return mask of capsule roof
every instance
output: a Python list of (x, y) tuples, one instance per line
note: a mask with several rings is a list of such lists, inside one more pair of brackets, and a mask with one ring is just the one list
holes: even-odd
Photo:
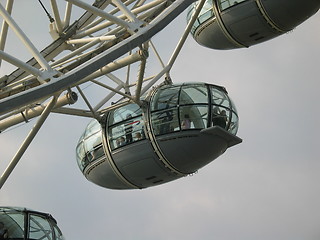
[(25, 208), (19, 207), (0, 207), (0, 239), (32, 239), (55, 240), (63, 240), (64, 238), (61, 231), (57, 226), (57, 222), (49, 213), (45, 213)]

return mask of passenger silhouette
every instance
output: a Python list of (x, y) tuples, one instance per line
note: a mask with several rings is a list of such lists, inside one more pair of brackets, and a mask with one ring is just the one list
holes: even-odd
[[(132, 134), (133, 129), (132, 124), (131, 122), (125, 124), (126, 141), (127, 144), (132, 142), (133, 141)], [(132, 118), (132, 115), (131, 114), (127, 114), (126, 119), (128, 119)]]
[(218, 125), (223, 128), (225, 129), (226, 127), (227, 122), (227, 118), (226, 111), (224, 110), (222, 110), (220, 114), (219, 120), (219, 124)]
[(212, 116), (212, 125), (215, 126), (219, 126), (224, 129), (226, 128), (227, 121), (227, 117), (226, 112), (227, 111), (223, 110), (220, 111), (218, 107), (216, 107), (213, 109)]
[(137, 141), (142, 139), (142, 136), (140, 132), (136, 132), (134, 139), (135, 137), (135, 141)]
[(118, 139), (117, 137), (116, 143), (117, 147), (121, 147), (121, 146), (125, 145), (125, 138), (123, 137), (119, 137)]
[(188, 114), (186, 114), (185, 113), (184, 118), (181, 123), (181, 129), (190, 129), (191, 125), (191, 123), (190, 118)]

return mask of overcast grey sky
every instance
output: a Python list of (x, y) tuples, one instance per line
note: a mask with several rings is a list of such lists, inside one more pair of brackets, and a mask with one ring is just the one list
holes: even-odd
[[(320, 33), (319, 29), (320, 17), (318, 13), (293, 31), (278, 38), (251, 48), (231, 51), (215, 51), (198, 46), (190, 36), (172, 71), (173, 82), (203, 81), (225, 86), (237, 107), (240, 118), (239, 136), (244, 142), (230, 149), (226, 153), (194, 175), (160, 186), (143, 190), (119, 191), (104, 189), (89, 182), (83, 177), (77, 166), (75, 158), (75, 146), (89, 119), (52, 114), (0, 192), (0, 205), (22, 206), (51, 213), (56, 219), (66, 238), (70, 240), (104, 239), (113, 240), (117, 239), (124, 240), (138, 239), (143, 240), (193, 240), (197, 239), (208, 240), (252, 239), (257, 240), (279, 239), (284, 240), (320, 240), (320, 173), (320, 145), (319, 80)], [(1, 174), (31, 127), (32, 123), (0, 135), (0, 168)], [(172, 44), (171, 34), (184, 29), (184, 15), (159, 36), (164, 46)]]

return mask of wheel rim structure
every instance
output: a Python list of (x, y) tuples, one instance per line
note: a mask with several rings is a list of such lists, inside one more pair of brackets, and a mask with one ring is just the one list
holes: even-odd
[[(58, 37), (54, 42), (29, 61), (24, 67), (35, 65), (33, 69), (33, 79), (28, 78), (24, 82), (22, 78), (26, 79), (26, 71), (21, 67), (9, 75), (1, 78), (2, 94), (0, 104), (0, 114), (6, 113), (18, 108), (27, 103), (29, 104), (75, 85), (79, 84), (80, 80), (111, 62), (150, 39), (151, 37), (163, 28), (193, 1), (176, 1), (172, 4), (168, 6), (168, 1), (155, 1), (136, 8), (127, 14), (126, 19), (130, 18), (134, 22), (128, 22), (123, 20), (123, 15), (118, 18), (101, 10), (111, 5), (110, 1), (97, 1), (93, 4), (101, 8), (94, 7), (81, 1), (73, 0), (68, 0), (67, 5), (67, 12), (72, 4), (85, 8), (87, 12), (78, 20), (74, 23), (63, 28), (61, 20), (55, 21), (51, 24), (51, 34)], [(99, 36), (91, 37), (87, 37), (88, 34), (92, 34), (103, 27), (114, 25), (111, 21), (119, 19), (119, 25), (117, 25), (107, 33), (99, 33)], [(69, 56), (61, 58), (50, 64), (55, 56), (71, 47), (76, 48)], [(102, 17), (94, 22), (92, 20), (98, 17), (89, 12), (90, 11), (110, 19), (100, 24)], [(35, 61), (38, 56), (44, 63), (41, 70), (38, 69), (39, 61)], [(21, 87), (21, 92), (11, 96), (13, 89), (19, 88), (18, 83)], [(142, 11), (143, 22), (134, 13)], [(146, 1), (126, 1), (132, 4), (136, 2), (135, 6)], [(2, 58), (9, 61), (8, 57), (3, 51)], [(117, 2), (120, 7), (125, 4), (118, 1), (111, 1)], [(59, 13), (56, 13), (56, 19), (59, 18)], [(77, 60), (71, 61), (75, 55)], [(10, 61), (16, 64), (15, 59)], [(78, 42), (78, 47), (73, 44)], [(3, 15), (5, 14), (3, 7), (2, 9)], [(23, 90), (28, 87), (30, 90)], [(101, 45), (93, 49), (96, 45)], [(81, 52), (81, 57), (77, 56)], [(157, 14), (156, 18), (153, 14)], [(91, 22), (91, 26), (87, 24)]]
[[(169, 72), (183, 44), (189, 33), (193, 19), (189, 22), (168, 63), (164, 64), (151, 39), (156, 34), (161, 31), (195, 0), (178, 0), (174, 1), (160, 0), (149, 1), (143, 0), (96, 0), (90, 4), (80, 0), (67, 0), (60, 2), (53, 0), (44, 4), (39, 0), (41, 6), (49, 18), (50, 34), (53, 41), (41, 50), (37, 49), (16, 21), (12, 13), (18, 4), (11, 0), (7, 0), (6, 6), (0, 5), (0, 14), (2, 18), (2, 27), (0, 43), (0, 67), (8, 63), (14, 66), (14, 70), (0, 76), (0, 132), (22, 122), (27, 122), (31, 118), (40, 116), (41, 122), (36, 128), (38, 131), (50, 112), (54, 112), (87, 117), (93, 117), (99, 120), (101, 116), (106, 110), (106, 105), (116, 95), (141, 105), (140, 96), (147, 91), (163, 76), (170, 82)], [(5, 49), (9, 41), (10, 31), (20, 40), (19, 44), (24, 47), (31, 56), (28, 61), (23, 60)], [(88, 82), (107, 91), (96, 103), (90, 102), (90, 96), (86, 95), (82, 89), (88, 87)], [(156, 74), (146, 76), (147, 59), (152, 55), (159, 61), (160, 70), (156, 69)], [(28, 146), (24, 142), (20, 148), (24, 149), (7, 169), (6, 177), (2, 176), (0, 189)], [(79, 108), (63, 107), (66, 105), (76, 103), (79, 94), (86, 106)], [(32, 137), (27, 136), (26, 141), (30, 143), (37, 133), (31, 133)], [(73, 12), (81, 16), (72, 20)], [(204, 1), (199, 4), (199, 12), (204, 2)], [(121, 72), (122, 77), (115, 76)], [(64, 20), (60, 19), (64, 13)], [(41, 115), (46, 112), (45, 116)]]

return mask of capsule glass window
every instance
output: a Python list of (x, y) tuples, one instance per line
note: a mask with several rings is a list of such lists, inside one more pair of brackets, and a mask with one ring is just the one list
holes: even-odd
[(84, 134), (82, 137), (83, 138), (85, 138), (95, 133), (101, 129), (99, 122), (97, 120), (93, 119), (87, 126)]
[[(145, 139), (144, 128), (144, 122), (142, 118), (142, 112), (139, 106), (135, 104), (130, 104), (117, 109), (110, 113), (109, 118), (109, 124), (108, 131), (109, 143), (112, 150), (140, 140)], [(112, 125), (110, 124), (115, 122), (118, 122)]]
[(86, 160), (86, 156), (82, 140), (78, 145), (76, 149), (76, 152), (78, 165), (82, 171), (83, 171), (83, 170), (86, 166), (87, 165)]
[(53, 232), (49, 223), (47, 219), (43, 217), (36, 215), (30, 214), (29, 217), (29, 234), (28, 238), (33, 239), (53, 240)]
[(87, 154), (93, 152), (93, 151), (101, 146), (102, 146), (101, 131), (98, 131), (84, 140), (84, 147)]
[(223, 10), (224, 10), (237, 4), (241, 2), (247, 1), (245, 0), (218, 0), (218, 4), (220, 9)]
[(89, 163), (94, 161), (103, 156), (104, 156), (104, 153), (102, 145), (102, 132), (100, 123), (96, 120), (94, 118), (88, 125), (86, 129), (84, 134), (81, 137), (79, 141), (78, 145), (76, 149), (76, 152), (78, 164), (81, 170), (83, 170)]
[(108, 122), (109, 126), (125, 120), (130, 118), (138, 116), (142, 114), (141, 108), (136, 104), (129, 104), (122, 107), (116, 109), (111, 112), (110, 113)]
[(193, 105), (188, 105), (190, 106), (186, 106), (180, 107), (181, 130), (196, 129), (202, 129), (207, 127), (208, 115), (208, 106), (206, 105), (199, 106)]
[[(194, 33), (200, 24), (201, 26), (201, 24), (209, 19), (214, 17), (213, 6), (213, 2), (211, 1), (206, 1), (202, 9), (201, 10), (199, 15), (191, 29), (191, 33), (194, 34)], [(190, 6), (189, 11), (187, 15), (187, 21), (189, 22), (194, 14), (197, 6), (198, 6), (199, 2), (198, 0), (197, 2), (195, 2)]]
[(206, 21), (214, 16), (213, 11), (213, 1), (206, 1), (201, 11), (200, 12), (198, 19), (198, 20), (200, 23), (200, 24)]
[(234, 111), (233, 113), (232, 111), (231, 120), (228, 127), (228, 131), (235, 135), (236, 135), (236, 134), (238, 130), (239, 120), (237, 115)]
[(218, 126), (222, 128), (227, 130), (228, 126), (228, 122), (230, 121), (230, 114), (231, 114), (229, 109), (222, 107), (213, 106), (212, 111), (212, 126)]
[(170, 108), (175, 107), (178, 105), (178, 100), (180, 87), (169, 87), (162, 89), (158, 90), (154, 97), (153, 98), (151, 107), (151, 111), (154, 111), (166, 109)]
[[(18, 212), (16, 213), (13, 211), (9, 209), (7, 213), (7, 210), (3, 211), (5, 212), (0, 213), (0, 222), (3, 224), (2, 228), (4, 232), (3, 233), (3, 237), (7, 237), (9, 239), (24, 239), (25, 231), (25, 221), (24, 214)], [(0, 239), (4, 239), (6, 238), (1, 238), (0, 234)]]
[(230, 102), (229, 98), (225, 92), (215, 87), (211, 87), (211, 93), (212, 97), (211, 102), (213, 105), (222, 106), (227, 107), (225, 108), (230, 108)]
[(60, 229), (55, 225), (53, 225), (55, 236), (55, 240), (65, 240), (65, 239)]
[(167, 109), (160, 111), (159, 111), (152, 113), (152, 115), (151, 119), (152, 123), (153, 131), (155, 135), (160, 135), (180, 130), (179, 121), (178, 119), (177, 108), (173, 108), (171, 109)]
[(206, 104), (208, 103), (208, 91), (206, 86), (204, 85), (189, 85), (187, 86), (182, 86), (182, 88), (180, 94), (179, 105), (193, 104), (197, 104), (201, 103)]

